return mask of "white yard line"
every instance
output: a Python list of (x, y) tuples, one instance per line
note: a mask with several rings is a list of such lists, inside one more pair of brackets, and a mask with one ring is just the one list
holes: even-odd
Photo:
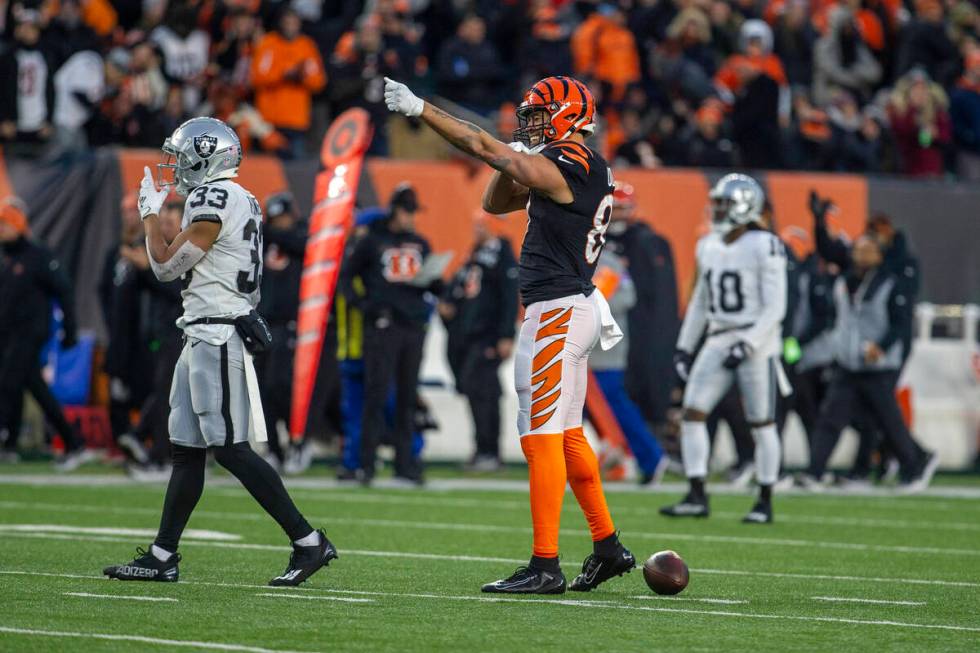
[(90, 598), (115, 599), (138, 601), (157, 602), (178, 602), (178, 599), (169, 597), (140, 596), (132, 595), (123, 595), (101, 594), (81, 592), (65, 592), (64, 595), (68, 596)]
[(859, 576), (769, 572), (713, 569), (709, 568), (691, 569), (692, 573), (754, 577), (816, 580), (830, 580), (834, 581), (859, 582), (893, 583), (971, 588), (980, 588), (980, 582), (954, 581), (931, 579), (914, 579), (894, 577), (877, 577)]
[[(649, 533), (630, 531), (629, 538), (654, 540), (658, 542), (672, 541), (686, 541), (752, 545), (816, 548), (908, 554), (950, 555), (963, 556), (980, 556), (980, 549), (965, 549), (957, 548), (870, 544), (816, 540), (662, 532)], [(531, 534), (529, 527), (471, 523), (380, 519), (308, 515), (308, 519), (329, 524), (345, 524), (389, 528), (498, 533)], [(267, 521), (266, 516), (256, 512), (233, 512), (200, 510), (195, 513), (199, 516), (240, 521)], [(135, 508), (110, 508), (100, 509), (107, 512), (146, 514), (149, 509)], [(560, 534), (574, 536), (582, 535), (584, 531), (569, 529), (561, 529)], [(5, 529), (0, 525), (0, 534)]]
[[(150, 483), (135, 481), (125, 476), (112, 474), (0, 474), (0, 484), (55, 486), (130, 486), (148, 488), (159, 488), (163, 483)], [(409, 493), (454, 491), (527, 492), (527, 480), (455, 478), (428, 480), (424, 489), (406, 488), (386, 479), (379, 479), (373, 487), (380, 490), (397, 490)], [(849, 498), (899, 498), (903, 501), (911, 501), (886, 487), (874, 487), (866, 489), (845, 491), (830, 488), (819, 494), (795, 490), (784, 491), (786, 495)], [(603, 484), (608, 493), (642, 494), (683, 493), (688, 489), (686, 483), (677, 482), (665, 483), (654, 488), (643, 487), (627, 482), (612, 482)], [(980, 499), (980, 486), (933, 486), (914, 496), (918, 499), (927, 498), (960, 499)], [(289, 488), (323, 489), (349, 489), (351, 485), (328, 478), (295, 477), (286, 480)], [(712, 485), (714, 494), (725, 495), (747, 495), (749, 491), (743, 488), (734, 488), (724, 482)], [(226, 476), (208, 476), (209, 487), (239, 487), (237, 480)]]
[(651, 595), (635, 595), (628, 598), (642, 600), (656, 600), (677, 601), (698, 602), (714, 604), (732, 605), (749, 604), (747, 600), (713, 598), (691, 597), (667, 596)]
[(827, 602), (840, 602), (870, 604), (890, 605), (905, 606), (921, 606), (926, 605), (926, 602), (909, 601), (899, 600), (885, 600), (860, 598), (842, 597), (814, 596), (810, 599)]
[(312, 600), (319, 600), (343, 602), (356, 603), (375, 603), (375, 599), (346, 597), (336, 596), (322, 596), (295, 594), (291, 594), (284, 592), (269, 592), (256, 594), (256, 596), (265, 597), (286, 598)]
[(134, 635), (99, 633), (91, 633), (71, 631), (56, 631), (0, 626), (0, 633), (5, 633), (29, 636), (72, 638), (92, 639), (133, 642), (170, 647), (181, 647), (250, 653), (299, 653), (294, 651), (279, 650), (238, 644), (185, 640), (166, 639)]

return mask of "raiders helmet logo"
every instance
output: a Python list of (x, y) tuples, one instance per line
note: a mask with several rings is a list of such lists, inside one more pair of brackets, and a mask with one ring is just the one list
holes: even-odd
[(217, 138), (209, 135), (202, 135), (200, 136), (195, 136), (193, 140), (193, 145), (196, 153), (202, 158), (207, 159), (214, 153), (217, 145)]

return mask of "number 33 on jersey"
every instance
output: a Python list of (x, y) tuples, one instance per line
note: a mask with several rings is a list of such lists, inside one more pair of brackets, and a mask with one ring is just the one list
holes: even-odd
[(185, 275), (183, 282), (185, 315), (201, 316), (240, 315), (247, 313), (258, 304), (262, 270), (262, 213), (258, 201), (248, 192), (232, 180), (222, 180), (196, 187), (188, 196), (183, 215), (182, 228), (186, 230), (193, 222), (206, 221), (220, 224), (219, 235), (202, 260)]

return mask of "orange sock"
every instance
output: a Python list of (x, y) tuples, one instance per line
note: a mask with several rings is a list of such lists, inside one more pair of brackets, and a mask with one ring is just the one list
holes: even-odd
[(565, 430), (563, 448), (568, 481), (587, 520), (594, 542), (604, 539), (615, 533), (615, 528), (609, 512), (602, 487), (597, 457), (585, 438), (582, 427)]
[(558, 537), (562, 504), (566, 481), (565, 457), (562, 450), (563, 433), (527, 435), (521, 438), (521, 445), (528, 463), (530, 486), (530, 497), (533, 531), (533, 556), (553, 558), (558, 555)]

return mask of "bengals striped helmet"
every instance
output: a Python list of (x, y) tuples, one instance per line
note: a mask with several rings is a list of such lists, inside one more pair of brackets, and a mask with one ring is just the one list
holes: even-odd
[(585, 84), (570, 77), (558, 76), (544, 78), (533, 85), (526, 93), (516, 111), (519, 127), (514, 133), (514, 139), (530, 147), (548, 142), (565, 139), (577, 132), (591, 134), (595, 126), (596, 101)]

